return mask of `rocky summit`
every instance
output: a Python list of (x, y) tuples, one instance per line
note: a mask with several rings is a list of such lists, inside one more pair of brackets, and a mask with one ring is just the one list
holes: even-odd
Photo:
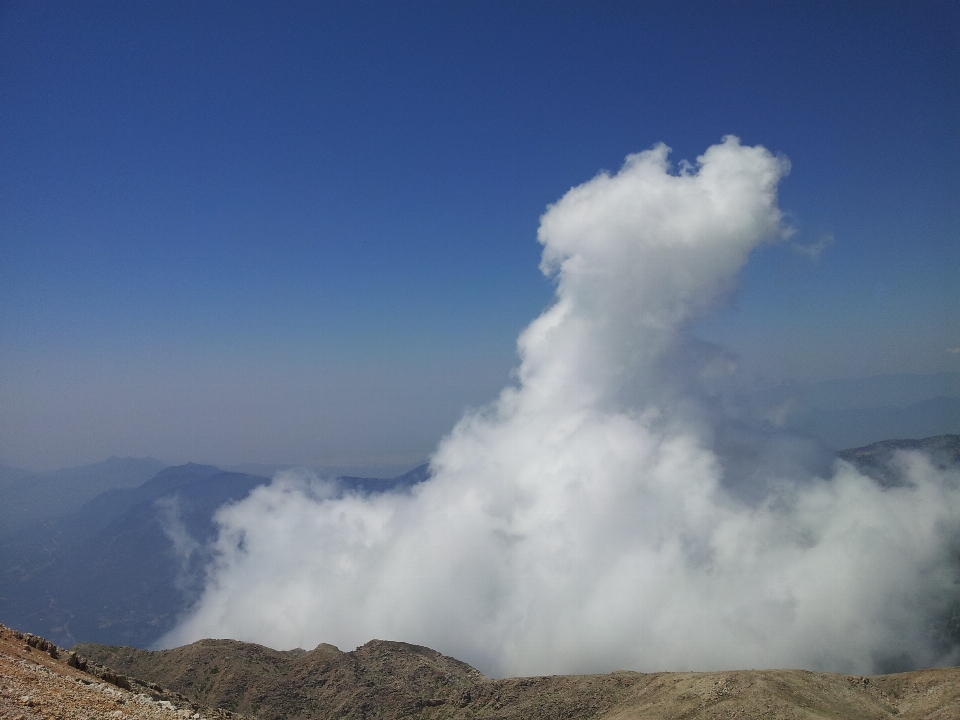
[(129, 677), (58, 646), (41, 637), (17, 631), (0, 625), (0, 718), (7, 720), (25, 720), (37, 718), (63, 720), (88, 720), (104, 718), (139, 720), (170, 720), (190, 718), (194, 720), (243, 720), (241, 716), (223, 709), (206, 707), (183, 696), (152, 683)]
[(531, 677), (490, 680), (467, 664), (421, 646), (375, 640), (347, 653), (325, 643), (310, 651), (278, 651), (257, 645), (225, 640), (204, 640), (176, 649), (157, 651), (84, 644), (75, 648), (78, 653), (122, 673), (168, 688), (195, 702), (266, 720), (285, 718), (347, 719), (442, 718), (505, 720), (589, 719), (604, 720), (701, 720), (726, 718), (878, 720), (886, 717), (901, 720), (956, 720), (960, 715), (960, 668), (943, 668), (872, 677), (851, 676), (795, 670), (756, 670), (700, 673), (649, 673), (619, 672), (603, 675)]
[(783, 720), (884, 720), (956, 720), (960, 715), (960, 668), (942, 668), (871, 677), (851, 676), (795, 670), (757, 670), (701, 673), (649, 673), (619, 672), (603, 675), (530, 677), (490, 680), (465, 663), (420, 646), (375, 640), (349, 653), (325, 644), (311, 650), (276, 651), (262, 646), (227, 640), (205, 640), (172, 650), (148, 651), (125, 647), (82, 645), (66, 651), (43, 638), (0, 625), (0, 716), (3, 720), (122, 718), (149, 720), (188, 718), (195, 720), (397, 719), (402, 718), (485, 720), (717, 720), (731, 718)]

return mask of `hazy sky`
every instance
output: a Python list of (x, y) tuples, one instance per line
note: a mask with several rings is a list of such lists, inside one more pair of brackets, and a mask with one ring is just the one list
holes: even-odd
[(551, 301), (554, 285), (540, 273), (537, 226), (547, 206), (603, 169), (617, 171), (626, 155), (666, 142), (673, 162), (695, 158), (729, 132), (790, 159), (791, 172), (779, 185), (778, 200), (795, 235), (753, 253), (733, 307), (704, 326), (700, 334), (729, 348), (745, 367), (767, 376), (816, 380), (899, 372), (930, 373), (960, 369), (960, 252), (960, 5), (955, 2), (641, 3), (431, 2), (403, 3), (67, 3), (2, 1), (0, 5), (0, 462), (34, 468), (93, 462), (111, 454), (153, 455), (170, 462), (406, 463), (424, 458), (467, 406), (486, 402), (510, 379), (518, 333)]

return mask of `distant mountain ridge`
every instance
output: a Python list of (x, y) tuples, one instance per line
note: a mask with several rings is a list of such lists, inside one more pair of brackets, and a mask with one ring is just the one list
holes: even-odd
[(852, 463), (863, 473), (873, 478), (886, 487), (896, 486), (904, 482), (896, 466), (892, 461), (896, 452), (916, 450), (925, 452), (936, 466), (942, 469), (960, 465), (960, 435), (952, 434), (918, 439), (887, 440), (839, 452), (837, 457)]
[[(136, 487), (107, 490), (67, 515), (31, 524), (18, 534), (0, 540), (0, 620), (44, 636), (65, 647), (81, 641), (144, 647), (152, 644), (170, 630), (202, 592), (217, 528), (213, 515), (224, 504), (241, 500), (256, 488), (271, 482), (268, 477), (223, 471), (214, 466), (191, 463), (162, 469)], [(897, 449), (919, 449), (928, 452), (934, 461), (944, 466), (960, 463), (960, 435), (948, 435), (918, 440), (891, 440), (840, 452), (838, 458), (852, 463), (884, 487), (902, 482), (892, 458)], [(394, 478), (341, 477), (335, 480), (338, 493), (406, 492), (428, 478), (428, 465), (422, 465)], [(950, 641), (960, 643), (960, 621), (943, 630)]]
[(946, 397), (934, 397), (906, 406), (887, 406), (830, 410), (811, 408), (790, 421), (788, 428), (819, 438), (834, 448), (848, 448), (868, 445), (886, 438), (920, 438), (945, 434), (960, 434), (960, 398)]
[(76, 511), (84, 504), (101, 493), (111, 489), (136, 487), (157, 474), (167, 465), (153, 458), (135, 458), (114, 456), (102, 462), (41, 473), (36, 473), (0, 465), (0, 531), (0, 537), (15, 533), (36, 522)]
[[(72, 513), (34, 524), (0, 542), (0, 618), (66, 646), (85, 640), (147, 646), (174, 627), (178, 617), (202, 592), (211, 542), (218, 532), (213, 517), (218, 508), (246, 497), (253, 489), (272, 481), (266, 477), (222, 471), (214, 466), (191, 463), (165, 468), (137, 487), (106, 490)], [(426, 464), (393, 479), (346, 477), (335, 480), (340, 493), (402, 492), (427, 478)]]
[(128, 510), (138, 505), (155, 500), (175, 489), (186, 486), (221, 472), (218, 467), (191, 463), (164, 468), (153, 477), (135, 488), (107, 490), (83, 505), (78, 512), (72, 515), (69, 521), (77, 533), (83, 535), (90, 535), (104, 527)]
[(815, 382), (785, 382), (764, 388), (749, 390), (740, 400), (748, 405), (757, 416), (766, 418), (780, 428), (815, 438), (834, 450), (858, 447), (891, 438), (917, 438), (960, 433), (960, 372), (941, 372), (932, 374), (903, 373)]

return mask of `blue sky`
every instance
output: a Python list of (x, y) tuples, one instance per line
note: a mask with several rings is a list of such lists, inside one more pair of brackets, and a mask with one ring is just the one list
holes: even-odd
[(793, 168), (779, 195), (802, 246), (834, 239), (814, 261), (785, 242), (759, 250), (746, 267), (734, 305), (700, 330), (703, 336), (728, 347), (750, 371), (766, 377), (811, 380), (960, 369), (960, 270), (960, 6), (957, 2), (639, 3), (441, 2), (383, 3), (73, 3), (0, 1), (0, 461), (33, 469), (96, 461), (110, 454), (153, 455), (169, 461), (400, 465), (423, 458), (467, 406), (489, 401), (510, 377), (517, 333), (550, 301), (552, 286), (539, 270), (538, 217), (569, 188), (661, 141), (673, 148), (672, 160), (693, 159), (728, 132), (788, 156)]

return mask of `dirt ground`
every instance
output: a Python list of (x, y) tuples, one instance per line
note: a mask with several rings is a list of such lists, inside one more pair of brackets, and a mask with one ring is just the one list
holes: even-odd
[(607, 675), (557, 676), (490, 680), (465, 664), (420, 646), (374, 641), (348, 654), (326, 645), (312, 651), (280, 652), (252, 644), (209, 640), (169, 651), (156, 652), (88, 645), (89, 657), (76, 656), (39, 638), (0, 626), (0, 719), (90, 720), (102, 718), (157, 720), (244, 718), (230, 709), (239, 707), (249, 717), (277, 720), (284, 718), (405, 718), (483, 720), (828, 720), (960, 720), (960, 668), (930, 669), (885, 676), (863, 677), (794, 670), (759, 670), (701, 673), (612, 673)]
[[(68, 664), (69, 653), (39, 638), (23, 634), (0, 625), (0, 717), (4, 720), (98, 720), (102, 718), (139, 720), (208, 719), (229, 717), (222, 711), (201, 707), (181, 697), (155, 690), (144, 683), (133, 683), (103, 668), (91, 666), (88, 672)], [(113, 678), (116, 683), (131, 685), (131, 690), (107, 681), (103, 677)], [(31, 638), (40, 647), (30, 646)]]

